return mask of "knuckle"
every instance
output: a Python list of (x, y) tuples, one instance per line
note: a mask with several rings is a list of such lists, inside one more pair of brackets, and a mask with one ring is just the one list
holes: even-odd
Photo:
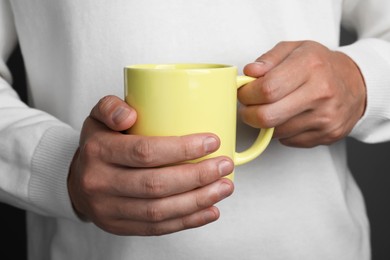
[(164, 215), (162, 211), (159, 206), (155, 203), (151, 202), (147, 205), (146, 210), (146, 216), (147, 220), (152, 222), (156, 223), (160, 222), (164, 220)]
[(142, 138), (135, 142), (132, 148), (132, 155), (135, 160), (146, 166), (149, 165), (153, 164), (155, 160), (153, 151), (151, 143), (148, 139)]
[(198, 139), (189, 138), (185, 136), (180, 136), (178, 137), (179, 141), (179, 146), (180, 156), (183, 156), (183, 160), (188, 160), (196, 158), (200, 156), (204, 155), (204, 149), (203, 142), (201, 145)]
[(197, 178), (198, 184), (199, 186), (203, 186), (209, 183), (210, 183), (210, 179), (212, 179), (212, 175), (208, 169), (204, 167), (199, 167), (197, 173)]
[(203, 218), (199, 216), (195, 218), (193, 217), (195, 216), (186, 216), (181, 219), (181, 229), (187, 229), (202, 226), (208, 223), (207, 222), (204, 218)]
[(323, 129), (324, 131), (328, 131), (334, 128), (334, 117), (332, 111), (328, 110), (329, 111), (323, 111), (323, 114), (317, 114), (317, 121), (318, 129)]
[(96, 195), (106, 187), (107, 183), (100, 178), (101, 174), (100, 170), (95, 167), (94, 158), (100, 154), (100, 146), (96, 145), (92, 141), (91, 143), (87, 143), (82, 147), (80, 149), (80, 157), (83, 162), (83, 166), (80, 166), (79, 173), (77, 177), (76, 187), (78, 191), (77, 192), (81, 194), (85, 197), (84, 199), (88, 200), (91, 208), (92, 212), (98, 212), (103, 211), (98, 204), (94, 203), (96, 200)]
[(320, 85), (320, 97), (318, 98), (325, 99), (333, 99), (336, 95), (334, 85), (328, 82), (324, 82), (324, 83)]
[(323, 71), (327, 71), (331, 69), (331, 66), (326, 55), (321, 50), (319, 51), (309, 51), (305, 52), (305, 62), (309, 70), (317, 72)]
[(97, 160), (101, 161), (102, 160), (108, 160), (112, 157), (112, 153), (111, 149), (107, 149), (102, 141), (102, 136), (94, 135), (88, 137), (85, 141), (81, 143), (79, 147), (80, 153), (80, 158), (82, 158), (88, 165), (88, 163), (92, 163)]
[(82, 145), (80, 148), (80, 152), (87, 158), (99, 157), (102, 151), (101, 152), (102, 147), (101, 147), (100, 143), (96, 137), (91, 137), (90, 139), (83, 144)]
[(79, 180), (80, 189), (83, 190), (84, 193), (88, 194), (92, 194), (92, 191), (96, 189), (95, 188), (96, 184), (94, 182), (92, 177), (90, 176), (93, 174), (84, 174)]
[(213, 181), (218, 179), (220, 176), (214, 160), (206, 160), (197, 164), (196, 165), (196, 180), (198, 184), (199, 187), (205, 186)]
[(322, 82), (315, 85), (313, 85), (311, 96), (313, 104), (321, 105), (319, 104), (326, 104), (323, 102), (328, 102), (328, 110), (331, 107), (335, 106), (337, 101), (335, 99), (337, 95), (336, 90), (331, 82)]
[[(181, 147), (182, 153), (184, 156), (185, 160), (187, 160), (192, 159), (194, 152), (194, 144), (192, 142), (188, 142), (185, 141), (181, 142)], [(183, 139), (181, 136), (180, 139)]]
[(165, 186), (163, 183), (161, 175), (155, 174), (149, 174), (145, 176), (142, 181), (143, 184), (142, 185), (146, 194), (149, 196), (154, 197), (159, 197), (165, 195)]
[(263, 128), (270, 128), (276, 126), (277, 119), (278, 119), (275, 115), (275, 114), (270, 111), (269, 110), (269, 109), (264, 108), (260, 110), (258, 110), (257, 117), (258, 122), (260, 127)]
[(332, 143), (339, 140), (343, 138), (345, 134), (344, 135), (344, 130), (340, 127), (338, 128), (337, 128), (331, 131), (328, 135), (328, 143)]
[(190, 228), (195, 226), (192, 222), (190, 218), (191, 217), (186, 216), (188, 217), (183, 217), (181, 220), (181, 225), (182, 229)]
[(201, 193), (202, 192), (197, 192), (194, 196), (194, 208), (195, 206), (197, 210), (201, 210), (211, 206), (216, 203), (220, 201), (220, 195), (219, 195), (217, 190), (209, 190), (207, 196), (206, 195)]
[(205, 204), (203, 201), (203, 200), (199, 194), (198, 193), (195, 197), (195, 205), (197, 209), (203, 209)]
[(262, 86), (260, 89), (260, 94), (267, 103), (273, 102), (275, 99), (277, 95), (277, 93), (279, 89), (279, 84), (273, 79), (276, 77), (273, 77), (272, 72), (271, 74), (267, 74), (264, 79)]
[(328, 64), (322, 59), (315, 54), (311, 53), (309, 53), (308, 56), (308, 62), (307, 62), (309, 70), (314, 71), (320, 72), (326, 70)]
[(311, 40), (303, 40), (300, 45), (303, 48), (317, 48), (321, 46), (320, 44), (315, 41)]
[[(103, 187), (103, 183), (97, 178), (95, 172), (91, 171), (86, 171), (79, 179), (79, 188), (81, 191), (86, 197), (88, 199), (92, 201), (96, 194), (100, 191), (104, 189)], [(91, 205), (95, 210), (93, 211), (99, 211), (98, 205), (91, 203)]]

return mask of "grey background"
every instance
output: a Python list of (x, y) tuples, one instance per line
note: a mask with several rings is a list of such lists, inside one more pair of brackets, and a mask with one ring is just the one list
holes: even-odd
[[(350, 138), (347, 139), (348, 145), (348, 161), (351, 169), (363, 193), (367, 206), (367, 210), (371, 226), (372, 260), (386, 260), (390, 259), (390, 247), (388, 244), (390, 233), (390, 207), (389, 203), (390, 199), (390, 189), (388, 188), (390, 183), (390, 166), (389, 162), (390, 146), (390, 142), (378, 144), (365, 144)], [(1, 234), (2, 247), (0, 251), (0, 259), (15, 259), (19, 260), (26, 259), (26, 238), (25, 215), (24, 211), (5, 204), (0, 203), (0, 214)], [(14, 87), (19, 92), (22, 99), (26, 101), (25, 82), (25, 78), (23, 64), (23, 59), (18, 48), (8, 62), (14, 76)], [(341, 44), (347, 44), (354, 41), (355, 35), (343, 30), (342, 31)]]

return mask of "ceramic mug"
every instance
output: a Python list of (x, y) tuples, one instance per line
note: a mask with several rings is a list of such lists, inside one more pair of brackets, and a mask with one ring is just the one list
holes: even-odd
[[(257, 138), (247, 150), (240, 152), (236, 151), (237, 89), (256, 78), (245, 76), (237, 76), (237, 68), (231, 65), (211, 64), (141, 64), (124, 67), (125, 93), (125, 101), (137, 111), (137, 121), (126, 133), (150, 136), (177, 136), (208, 132), (216, 134), (220, 139), (221, 143), (220, 148), (215, 152), (201, 159), (223, 155), (231, 158), (237, 166), (243, 164), (254, 159), (262, 153), (270, 142), (273, 132), (273, 128), (261, 129)], [(234, 172), (227, 177), (234, 180)]]

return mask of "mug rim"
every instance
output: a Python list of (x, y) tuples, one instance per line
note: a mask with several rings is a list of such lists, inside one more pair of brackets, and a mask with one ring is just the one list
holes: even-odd
[(202, 70), (206, 69), (208, 70), (221, 69), (236, 68), (236, 66), (232, 65), (216, 63), (146, 63), (144, 64), (136, 64), (125, 66), (126, 71), (127, 70), (140, 70), (163, 71), (167, 71), (194, 70)]

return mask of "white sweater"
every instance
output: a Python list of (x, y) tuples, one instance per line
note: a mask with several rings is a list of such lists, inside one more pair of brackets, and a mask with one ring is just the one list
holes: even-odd
[[(250, 163), (236, 168), (235, 194), (218, 205), (221, 211), (221, 220), (204, 227), (159, 237), (121, 237), (105, 233), (93, 224), (80, 221), (72, 210), (66, 185), (69, 164), (77, 147), (81, 125), (94, 104), (103, 96), (109, 94), (123, 96), (123, 69), (125, 65), (140, 63), (207, 62), (234, 64), (240, 69), (280, 41), (291, 40), (315, 40), (332, 49), (339, 49), (352, 57), (361, 69), (367, 86), (368, 100), (366, 113), (350, 135), (364, 142), (390, 141), (390, 0), (302, 0), (298, 1), (222, 0), (199, 0), (193, 1), (171, 0), (117, 0), (113, 1), (93, 0), (74, 1), (70, 0), (1, 0), (0, 8), (0, 201), (28, 210), (28, 243), (30, 260), (57, 259), (98, 259), (107, 260), (130, 259), (219, 259), (360, 260), (370, 258), (369, 227), (362, 196), (347, 166), (345, 141), (309, 149), (288, 148), (274, 141), (261, 157)], [(18, 41), (20, 45), (27, 70), (29, 105), (22, 103), (12, 88), (12, 80), (5, 62)], [(339, 22), (359, 33), (359, 41), (352, 45), (339, 48)], [(239, 124), (238, 146), (241, 150), (252, 141), (257, 131)]]

